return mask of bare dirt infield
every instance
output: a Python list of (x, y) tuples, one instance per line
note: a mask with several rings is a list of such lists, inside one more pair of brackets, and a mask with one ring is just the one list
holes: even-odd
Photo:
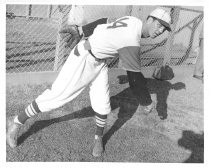
[[(28, 121), (18, 135), (18, 148), (12, 149), (7, 146), (7, 162), (15, 162), (40, 161), (85, 162), (159, 162), (166, 163), (197, 162), (202, 163), (204, 160), (204, 129), (203, 122), (204, 111), (203, 107), (204, 97), (203, 88), (204, 84), (200, 81), (192, 77), (193, 66), (184, 66), (180, 67), (174, 67), (175, 76), (174, 80), (161, 82), (151, 78), (151, 70), (143, 70), (144, 75), (148, 78), (148, 86), (153, 97), (156, 97), (157, 105), (156, 110), (146, 116), (129, 89), (124, 71), (117, 69), (110, 69), (110, 84), (112, 112), (108, 117), (108, 121), (103, 140), (105, 149), (104, 157), (98, 158), (91, 157), (95, 127), (94, 120), (94, 114), (90, 106), (89, 97), (86, 90), (74, 101), (52, 112), (43, 114)], [(48, 84), (38, 85), (33, 85), (29, 85), (11, 86), (7, 86), (7, 117), (18, 113), (47, 87), (50, 86)], [(161, 120), (157, 114), (164, 113), (165, 119)], [(119, 80), (124, 84), (119, 84)]]

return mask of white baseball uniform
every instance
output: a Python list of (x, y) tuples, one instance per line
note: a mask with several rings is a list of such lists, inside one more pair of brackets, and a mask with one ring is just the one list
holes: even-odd
[[(109, 96), (108, 71), (108, 67), (104, 61), (99, 61), (92, 56), (84, 46), (88, 42), (83, 40), (73, 49), (59, 74), (57, 78), (50, 89), (48, 89), (45, 91), (35, 100), (41, 112), (46, 112), (59, 107), (72, 100), (77, 96), (88, 86), (90, 86), (90, 98), (92, 107), (94, 111), (100, 114), (105, 115), (111, 112)], [(107, 24), (98, 25), (95, 29), (92, 36), (89, 37), (90, 47), (91, 45), (91, 50), (95, 57), (102, 59), (113, 57), (119, 55), (123, 65), (124, 69), (132, 71), (140, 71), (140, 61), (139, 56), (140, 48), (139, 43), (141, 36), (142, 23), (139, 19), (129, 16), (121, 18), (114, 22)]]
[(89, 39), (91, 46), (92, 53), (97, 56), (97, 58), (103, 59), (109, 57), (114, 57), (119, 54), (119, 57), (122, 63), (125, 70), (128, 70), (138, 72), (140, 71), (140, 45), (142, 26), (142, 21), (135, 17), (130, 16), (126, 16), (119, 19), (114, 22), (107, 24), (98, 25), (95, 29), (92, 36)]

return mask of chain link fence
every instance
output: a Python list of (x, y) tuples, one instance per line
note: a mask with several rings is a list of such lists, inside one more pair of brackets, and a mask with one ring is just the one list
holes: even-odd
[[(6, 30), (6, 72), (9, 73), (16, 72), (25, 72), (48, 71), (52, 71), (53, 69), (55, 55), (56, 43), (56, 38), (58, 31), (59, 13), (58, 9), (52, 6), (30, 5), (7, 5)], [(54, 14), (57, 17), (53, 17)]]
[[(9, 73), (28, 72), (49, 71), (56, 71), (60, 69), (68, 56), (70, 51), (68, 48), (65, 48), (64, 43), (58, 32), (61, 27), (68, 23), (68, 14), (72, 7), (71, 5), (7, 5), (6, 22), (6, 72)], [(192, 64), (195, 62), (197, 55), (195, 50), (198, 45), (198, 38), (201, 27), (201, 22), (203, 22), (203, 7), (179, 7), (161, 6), (171, 12), (175, 18), (174, 30), (170, 35), (166, 32), (160, 37), (154, 40), (148, 39), (142, 39), (141, 46), (141, 58), (143, 67), (161, 65), (163, 62), (167, 54), (171, 65), (181, 65)], [(108, 17), (109, 21), (113, 21), (117, 18), (127, 15), (135, 16), (141, 19), (146, 19), (147, 15), (158, 6), (134, 6), (130, 5), (126, 6), (97, 6), (90, 5), (82, 7), (82, 14), (83, 16), (81, 24), (85, 24), (102, 17)], [(118, 58), (108, 60), (109, 67), (114, 68), (118, 68)], [(173, 14), (174, 8), (177, 11)]]

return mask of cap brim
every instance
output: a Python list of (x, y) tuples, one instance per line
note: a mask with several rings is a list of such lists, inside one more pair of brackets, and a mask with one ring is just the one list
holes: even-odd
[(167, 31), (171, 31), (171, 29), (170, 25), (166, 22), (162, 20), (158, 19), (157, 19), (166, 29)]

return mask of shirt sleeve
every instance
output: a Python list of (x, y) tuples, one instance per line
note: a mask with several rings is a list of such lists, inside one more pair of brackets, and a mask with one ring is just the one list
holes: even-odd
[(140, 53), (140, 46), (127, 46), (129, 47), (124, 47), (118, 50), (120, 61), (122, 68), (126, 70), (137, 72), (139, 72), (141, 68)]
[(83, 34), (84, 32), (84, 37), (88, 37), (93, 34), (94, 29), (99, 25), (102, 24), (106, 24), (108, 19), (109, 18), (102, 18), (100, 19), (99, 19), (95, 21), (90, 23), (83, 26), (82, 25)]

